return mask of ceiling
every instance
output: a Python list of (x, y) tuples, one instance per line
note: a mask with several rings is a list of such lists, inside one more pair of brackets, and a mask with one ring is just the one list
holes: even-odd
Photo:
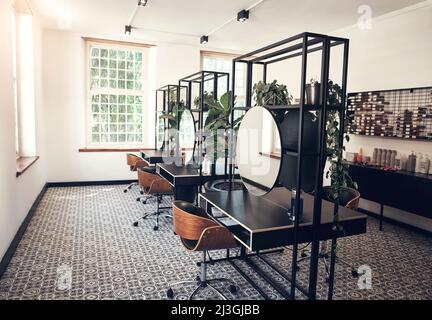
[[(424, 1), (422, 0), (352, 0), (348, 1), (334, 0), (266, 0), (251, 11), (249, 20), (242, 23), (234, 21), (210, 36), (210, 42), (205, 47), (237, 51), (246, 51), (287, 37), (305, 31), (327, 33), (355, 24), (359, 18), (358, 8), (362, 5), (369, 5), (372, 10), (372, 15), (376, 17)], [(132, 24), (140, 27), (127, 39), (155, 42), (180, 43), (190, 45), (199, 45), (199, 37), (210, 32), (235, 16), (238, 11), (249, 7), (259, 0), (149, 0), (148, 5), (138, 10)], [(48, 28), (64, 29), (89, 35), (98, 35), (108, 37), (123, 37), (124, 25), (128, 24), (138, 0), (28, 0), (35, 13), (41, 17), (43, 25)]]

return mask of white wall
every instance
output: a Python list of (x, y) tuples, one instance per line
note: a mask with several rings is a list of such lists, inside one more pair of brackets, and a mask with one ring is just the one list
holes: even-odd
[[(432, 86), (432, 4), (423, 4), (392, 14), (375, 19), (371, 30), (361, 30), (356, 27), (348, 28), (336, 34), (350, 39), (350, 51), (349, 92), (365, 91), (379, 89), (390, 89)], [(383, 148), (394, 149), (407, 154), (412, 151), (432, 154), (432, 142), (425, 142), (374, 137), (352, 136), (352, 140), (347, 146), (347, 151), (358, 152), (362, 147), (366, 155), (372, 155), (373, 148)], [(432, 230), (432, 221), (427, 219), (390, 208), (385, 208), (385, 215), (425, 229)], [(360, 207), (379, 213), (379, 205), (363, 200)]]
[[(86, 60), (85, 43), (80, 34), (51, 30), (44, 30), (44, 97), (46, 117), (46, 138), (49, 145), (48, 154), (48, 182), (88, 181), (135, 179), (136, 174), (128, 172), (125, 162), (125, 153), (79, 153), (78, 149), (86, 147), (85, 125), (86, 99)], [(143, 148), (154, 148), (154, 93), (156, 88), (168, 84), (176, 84), (180, 77), (199, 71), (200, 63), (200, 54), (199, 47), (164, 45), (159, 45), (149, 54), (155, 63), (151, 64), (150, 77), (148, 87), (149, 94), (145, 108), (147, 115), (145, 124), (147, 128)]]
[(35, 93), (36, 121), (36, 152), (42, 158), (20, 177), (16, 178), (15, 131), (13, 87), (12, 74), (13, 67), (12, 58), (12, 26), (10, 10), (10, 1), (0, 1), (0, 37), (1, 41), (0, 54), (0, 95), (1, 99), (0, 110), (0, 151), (1, 155), (0, 160), (0, 258), (3, 256), (36, 198), (44, 186), (46, 179), (46, 159), (44, 155), (43, 141), (41, 131), (43, 124), (40, 120), (44, 117), (41, 111), (41, 95), (40, 66), (41, 50), (40, 44), (41, 34), (38, 22), (35, 20), (35, 76), (36, 88)]

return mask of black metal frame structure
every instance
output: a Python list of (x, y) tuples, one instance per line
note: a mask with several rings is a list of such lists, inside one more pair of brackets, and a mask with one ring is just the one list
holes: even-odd
[[(230, 88), (230, 73), (213, 71), (201, 71), (183, 78), (179, 80), (179, 86), (187, 88), (186, 108), (194, 115), (198, 115), (198, 120), (195, 121), (195, 132), (203, 130), (205, 125), (204, 121), (205, 105), (205, 84), (211, 82), (213, 89), (212, 94), (215, 99), (218, 100), (220, 95), (219, 85), (222, 81), (226, 81), (226, 91), (223, 91), (223, 94), (229, 92)], [(200, 178), (203, 176), (202, 168), (202, 157), (204, 156), (203, 143), (203, 138), (198, 138), (195, 143), (193, 153), (193, 158), (194, 162), (199, 164)], [(194, 101), (193, 102), (194, 85), (199, 85), (198, 96), (200, 103), (199, 108), (195, 109), (193, 105)], [(212, 165), (211, 175), (216, 179), (216, 164)], [(228, 176), (228, 162), (226, 158), (225, 165), (225, 175)], [(198, 150), (199, 159), (195, 159), (196, 151)], [(203, 186), (200, 183), (200, 188)], [(178, 124), (180, 127), (180, 120)]]
[[(171, 106), (179, 101), (179, 92), (181, 94), (181, 90), (178, 85), (166, 85), (156, 90), (155, 109), (155, 150), (158, 150), (158, 139), (157, 134), (158, 136), (159, 113), (161, 112), (165, 114), (171, 112)], [(164, 120), (164, 130), (170, 130), (169, 125), (167, 120)], [(166, 145), (167, 141), (164, 141), (162, 148), (159, 150), (164, 150)], [(176, 95), (175, 96), (175, 100), (172, 99), (172, 94)], [(160, 106), (162, 106), (162, 110), (161, 111)], [(187, 89), (186, 87), (181, 89)], [(160, 105), (160, 101), (163, 103)], [(166, 137), (164, 134), (164, 140)]]
[[(314, 233), (312, 245), (309, 278), (309, 287), (307, 292), (302, 291), (311, 301), (316, 299), (318, 271), (318, 263), (320, 242), (317, 231), (321, 221), (322, 193), (324, 169), (326, 158), (326, 128), (328, 111), (333, 110), (338, 111), (340, 118), (340, 128), (339, 145), (343, 147), (344, 137), (343, 132), (346, 108), (346, 96), (348, 66), (349, 40), (347, 39), (306, 32), (297, 35), (238, 57), (233, 60), (232, 86), (234, 106), (236, 84), (235, 79), (236, 67), (239, 62), (247, 66), (246, 103), (246, 108), (233, 108), (231, 116), (231, 123), (234, 124), (234, 110), (241, 110), (246, 111), (252, 108), (253, 84), (253, 77), (254, 67), (261, 66), (263, 71), (263, 82), (267, 83), (267, 69), (269, 65), (296, 57), (301, 57), (301, 78), (300, 91), (301, 95), (299, 104), (284, 106), (263, 106), (272, 111), (279, 111), (300, 110), (299, 125), (298, 152), (294, 154), (291, 150), (289, 154), (297, 157), (297, 174), (296, 189), (301, 190), (302, 183), (303, 147), (303, 127), (305, 111), (315, 111), (319, 122), (318, 148), (314, 154), (317, 162), (315, 177), (313, 226)], [(328, 87), (330, 63), (330, 54), (331, 48), (336, 46), (343, 46), (342, 88), (341, 105), (328, 107)], [(309, 54), (322, 51), (320, 82), (321, 84), (320, 101), (319, 105), (306, 105), (306, 94), (308, 63)], [(291, 286), (290, 297), (294, 301), (297, 285), (298, 232), (299, 228), (299, 212), (295, 211), (294, 240), (292, 255)], [(332, 300), (333, 296), (335, 265), (335, 250), (332, 250), (329, 282), (328, 299)], [(235, 162), (233, 158), (234, 152), (230, 152), (230, 181), (233, 181)], [(301, 193), (297, 192), (294, 206), (298, 209), (301, 199)], [(336, 247), (338, 234), (335, 234), (332, 243), (332, 248)], [(333, 215), (337, 215), (339, 206), (335, 203)], [(231, 131), (231, 141), (234, 141), (234, 127)], [(282, 155), (288, 154), (287, 150), (282, 150)]]

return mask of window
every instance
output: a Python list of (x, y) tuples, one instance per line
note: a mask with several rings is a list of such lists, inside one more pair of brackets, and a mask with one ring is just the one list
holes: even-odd
[(88, 86), (89, 91), (88, 124), (88, 146), (137, 146), (143, 143), (144, 79), (146, 55), (144, 48), (88, 42), (89, 81)]
[[(206, 51), (201, 51), (201, 58), (202, 70), (209, 71), (225, 72), (230, 74), (230, 81), (232, 81), (232, 66), (233, 60), (238, 55), (234, 55), (225, 53), (221, 53)], [(244, 107), (245, 103), (245, 91), (246, 72), (246, 68), (244, 64), (237, 64), (236, 69), (236, 84), (235, 93), (237, 97), (236, 107)], [(211, 84), (210, 82), (210, 87), (204, 88), (208, 92), (212, 92)], [(229, 90), (232, 90), (232, 82), (231, 82)]]

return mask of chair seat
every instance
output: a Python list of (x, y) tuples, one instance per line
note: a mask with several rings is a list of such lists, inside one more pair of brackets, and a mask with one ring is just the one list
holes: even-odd
[(201, 217), (205, 218), (209, 218), (209, 216), (200, 208), (188, 202), (182, 201), (176, 201), (175, 204), (176, 207), (188, 213)]

